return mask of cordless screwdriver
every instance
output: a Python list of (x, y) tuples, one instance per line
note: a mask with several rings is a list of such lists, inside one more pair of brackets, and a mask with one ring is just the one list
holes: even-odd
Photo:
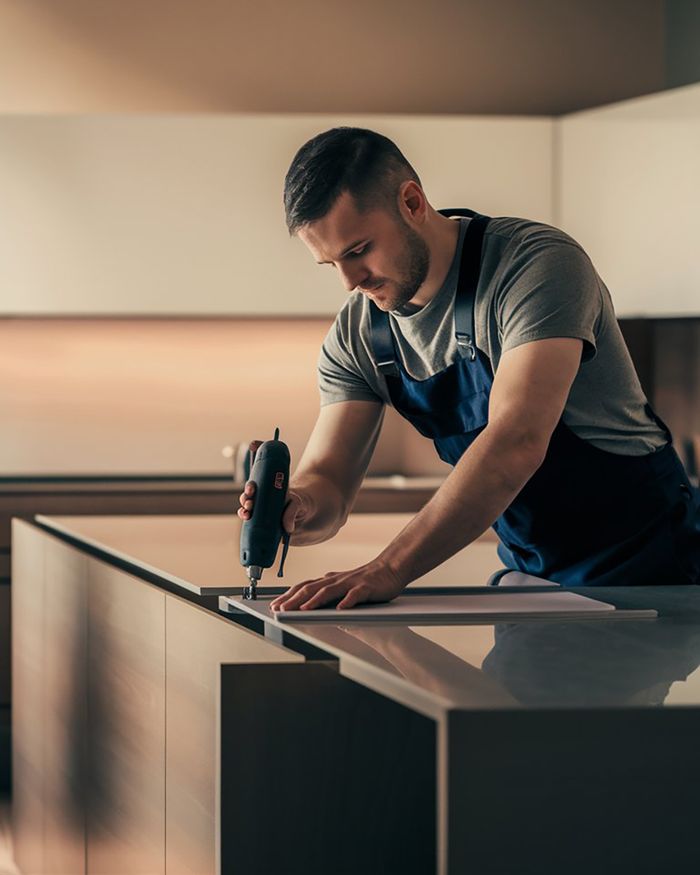
[(290, 465), (290, 454), (287, 445), (279, 439), (279, 428), (276, 428), (273, 439), (263, 442), (255, 453), (248, 481), (254, 483), (255, 489), (250, 519), (243, 521), (240, 538), (240, 562), (246, 569), (250, 583), (244, 590), (244, 599), (257, 599), (257, 585), (265, 568), (270, 568), (274, 562), (280, 540), (284, 539), (284, 546), (277, 577), (283, 577), (283, 568), (289, 545), (289, 534), (283, 530), (282, 515), (286, 504)]

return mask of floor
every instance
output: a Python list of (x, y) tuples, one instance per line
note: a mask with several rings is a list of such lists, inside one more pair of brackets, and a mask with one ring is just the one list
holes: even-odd
[(10, 827), (10, 805), (9, 800), (0, 798), (0, 875), (20, 875), (19, 871), (14, 864), (12, 858), (12, 845)]

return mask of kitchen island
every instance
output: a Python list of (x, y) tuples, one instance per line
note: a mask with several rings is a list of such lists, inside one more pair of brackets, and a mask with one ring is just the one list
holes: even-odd
[[(698, 740), (700, 710), (700, 596), (693, 586), (594, 590), (593, 595), (623, 608), (657, 608), (658, 620), (592, 620), (430, 625), (345, 623), (280, 624), (220, 610), (218, 595), (239, 594), (245, 581), (237, 559), (237, 517), (82, 518), (14, 522), (13, 533), (15, 844), (22, 873), (174, 873), (324, 873), (545, 873), (682, 871), (699, 865), (693, 824), (700, 799)], [(352, 518), (338, 537), (327, 544), (291, 551), (286, 583), (368, 560), (408, 519), (408, 514)], [(420, 590), (466, 592), (499, 567), (494, 542), (485, 538), (415, 585)], [(277, 591), (280, 582), (269, 571), (262, 580), (262, 594)]]

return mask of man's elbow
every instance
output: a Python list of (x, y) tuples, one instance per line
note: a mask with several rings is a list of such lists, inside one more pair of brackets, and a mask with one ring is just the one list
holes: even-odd
[(524, 428), (514, 429), (494, 429), (491, 438), (493, 442), (493, 449), (497, 454), (501, 461), (500, 467), (507, 482), (515, 489), (519, 490), (530, 477), (540, 468), (544, 461), (548, 450), (551, 434), (545, 434), (540, 430)]

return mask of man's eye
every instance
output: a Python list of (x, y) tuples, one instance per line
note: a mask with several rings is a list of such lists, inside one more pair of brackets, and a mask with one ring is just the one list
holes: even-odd
[(361, 255), (368, 251), (369, 248), (369, 244), (365, 244), (357, 249), (352, 251), (348, 253), (348, 257), (356, 257)]

